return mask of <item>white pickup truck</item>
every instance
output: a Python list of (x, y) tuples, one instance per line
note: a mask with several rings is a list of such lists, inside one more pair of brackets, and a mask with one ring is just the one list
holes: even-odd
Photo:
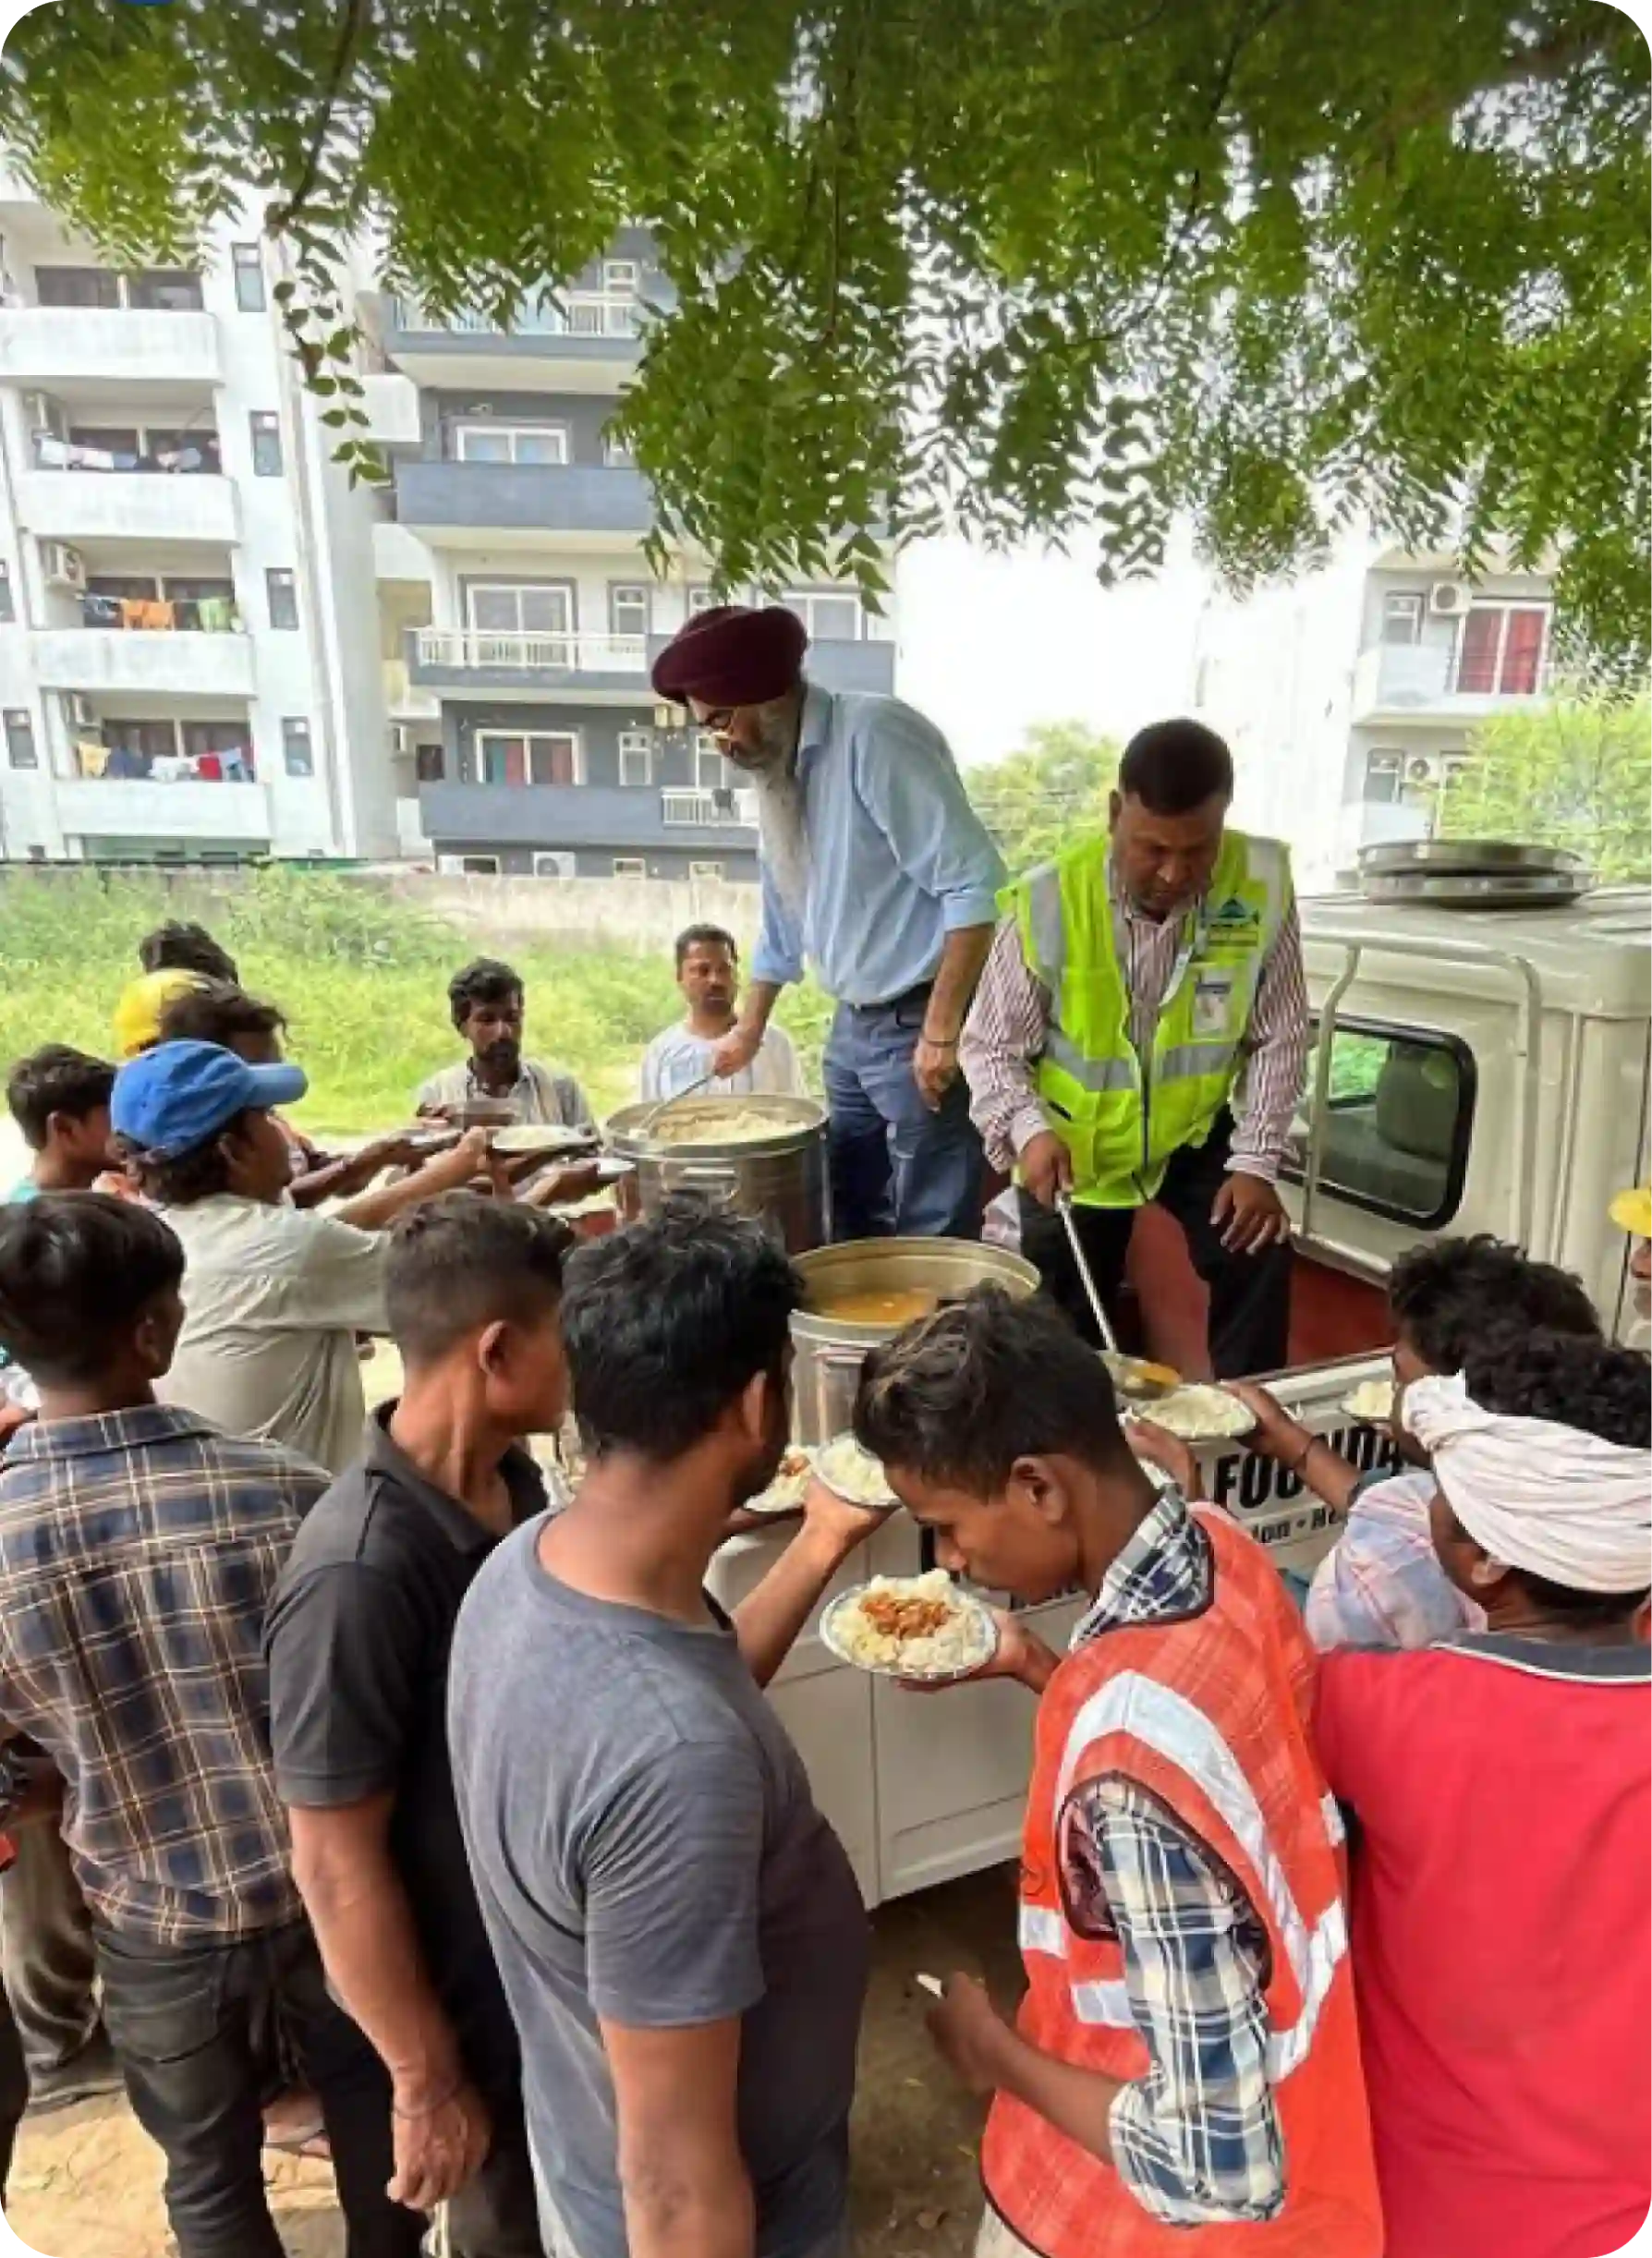
[[(1271, 1382), (1293, 1413), (1367, 1465), (1391, 1450), (1383, 1431), (1353, 1419), (1342, 1406), (1355, 1386), (1390, 1370), (1383, 1280), (1395, 1255), (1438, 1233), (1489, 1232), (1580, 1273), (1609, 1326), (1624, 1331), (1634, 1316), (1626, 1243), (1606, 1214), (1613, 1192), (1647, 1177), (1652, 984), (1648, 893), (1604, 889), (1567, 906), (1488, 912), (1374, 904), (1360, 896), (1313, 898), (1301, 905), (1309, 989), (1319, 1029), (1287, 1189), (1298, 1233), (1290, 1366)], [(838, 1664), (809, 1629), (771, 1689), (827, 1811), (854, 1859), (869, 1902), (909, 1892), (1016, 1855), (1034, 1706), (1017, 1689), (991, 1683), (923, 1700)], [(1282, 1567), (1309, 1570), (1332, 1539), (1335, 1517), (1292, 1475), (1231, 1443), (1200, 1451), (1208, 1492), (1275, 1551)], [(1139, 1220), (1130, 1260), (1145, 1347), (1190, 1375), (1203, 1370), (1203, 1295), (1173, 1226), (1150, 1209)], [(843, 1580), (915, 1572), (922, 1563), (920, 1532), (896, 1514)], [(784, 1534), (740, 1537), (720, 1553), (713, 1578), (726, 1605), (738, 1599), (768, 1567)], [(1057, 1644), (1077, 1613), (1075, 1601), (1036, 1611), (1043, 1634)]]

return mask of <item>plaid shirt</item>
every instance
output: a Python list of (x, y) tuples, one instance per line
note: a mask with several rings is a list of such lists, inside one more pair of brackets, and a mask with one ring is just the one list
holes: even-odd
[(67, 1785), (64, 1836), (89, 1906), (113, 1931), (159, 1945), (243, 1937), (297, 1919), (302, 1910), (290, 1876), (287, 1829), (272, 1776), (262, 1631), (267, 1605), (301, 1517), (327, 1487), (327, 1475), (276, 1446), (230, 1439), (188, 1411), (150, 1405), (105, 1415), (43, 1422), (18, 1431), (0, 1469), (0, 1718), (11, 1732), (31, 1736), (53, 1758)]
[[(1230, 1876), (1146, 1790), (1108, 1778), (1075, 1794), (1063, 1852), (1069, 1901), (1077, 1914), (1119, 1935), (1134, 2021), (1150, 2056), (1150, 2069), (1119, 2093), (1110, 2115), (1113, 2164), (1146, 2210), (1172, 2226), (1268, 2220), (1284, 2201), (1282, 2142), (1267, 2067), (1268, 2015), (1262, 1997), (1269, 1950), (1264, 1926)], [(1114, 1561), (1071, 1642), (1075, 1647), (1117, 1625), (1184, 1619), (1209, 1604), (1213, 1569), (1209, 1543), (1175, 1488), (1168, 1487)]]
[(1366, 1473), (1353, 1492), (1343, 1531), (1315, 1573), (1304, 1613), (1308, 1636), (1320, 1651), (1344, 1645), (1417, 1647), (1485, 1627), (1485, 1614), (1449, 1582), (1434, 1550), (1429, 1523), (1429, 1502), (1436, 1487), (1431, 1471), (1384, 1467)]

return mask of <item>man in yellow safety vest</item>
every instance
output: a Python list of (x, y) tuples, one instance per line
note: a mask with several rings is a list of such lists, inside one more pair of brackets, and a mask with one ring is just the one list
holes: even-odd
[(1199, 722), (1178, 719), (1142, 729), (1125, 749), (1105, 832), (1087, 837), (1004, 892), (1001, 923), (966, 1029), (959, 1054), (990, 1159), (1018, 1176), (1022, 1244), (1054, 1296), (1091, 1339), (1095, 1329), (1057, 1208), (1066, 1196), (1104, 1301), (1117, 1296), (1136, 1209), (1154, 1201), (1176, 1218), (1209, 1297), (1209, 1357), (1219, 1378), (1269, 1369), (1285, 1362), (1290, 1286), (1289, 1221), (1275, 1185), (1302, 1086), (1309, 1030), (1299, 929), (1285, 847), (1226, 828), (1234, 774), (1226, 744)]

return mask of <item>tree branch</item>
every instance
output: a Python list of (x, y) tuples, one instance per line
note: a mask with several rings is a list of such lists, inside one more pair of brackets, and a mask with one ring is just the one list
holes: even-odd
[(267, 218), (268, 230), (273, 233), (290, 226), (299, 215), (315, 188), (336, 103), (351, 68), (359, 37), (370, 16), (372, 0), (346, 0), (334, 53), (323, 92), (322, 105), (298, 180), (291, 196), (282, 204), (273, 208)]
[(1391, 147), (1393, 140), (1452, 114), (1465, 103), (1520, 84), (1548, 84), (1563, 75), (1574, 63), (1604, 55), (1612, 42), (1617, 11), (1612, 6), (1596, 5), (1589, 17), (1541, 45), (1507, 54), (1501, 68), (1466, 89), (1436, 88), (1390, 115), (1381, 124)]

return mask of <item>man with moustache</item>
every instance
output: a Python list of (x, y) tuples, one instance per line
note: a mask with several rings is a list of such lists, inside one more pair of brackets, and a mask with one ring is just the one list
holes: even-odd
[(823, 1061), (835, 1233), (842, 1240), (885, 1234), (979, 1236), (984, 1159), (960, 1073), (957, 1043), (990, 941), (1003, 865), (967, 798), (947, 744), (934, 726), (899, 698), (827, 690), (804, 676), (807, 631), (788, 609), (722, 605), (693, 616), (657, 657), (651, 677), (657, 695), (685, 707), (754, 784), (760, 812), (762, 913), (750, 984), (738, 1021), (714, 1054), (719, 1075), (734, 1076), (756, 1059), (781, 988), (802, 977), (806, 958), (838, 1004)]
[[(642, 1101), (664, 1101), (699, 1084), (711, 1074), (717, 1047), (735, 1028), (740, 979), (738, 946), (732, 933), (713, 924), (695, 924), (678, 934), (674, 946), (676, 979), (686, 1007), (684, 1018), (651, 1039), (642, 1060), (638, 1095)], [(771, 1023), (752, 1062), (731, 1077), (712, 1080), (708, 1088), (715, 1096), (772, 1095), (803, 1097), (806, 1093), (800, 1065), (788, 1035)]]
[(429, 1077), (418, 1091), (419, 1113), (455, 1115), (480, 1100), (507, 1103), (518, 1123), (591, 1128), (595, 1121), (583, 1090), (572, 1074), (522, 1055), (526, 992), (520, 974), (502, 961), (479, 957), (455, 975), (449, 984), (448, 998), (453, 1026), (466, 1039), (470, 1052), (465, 1060)]

